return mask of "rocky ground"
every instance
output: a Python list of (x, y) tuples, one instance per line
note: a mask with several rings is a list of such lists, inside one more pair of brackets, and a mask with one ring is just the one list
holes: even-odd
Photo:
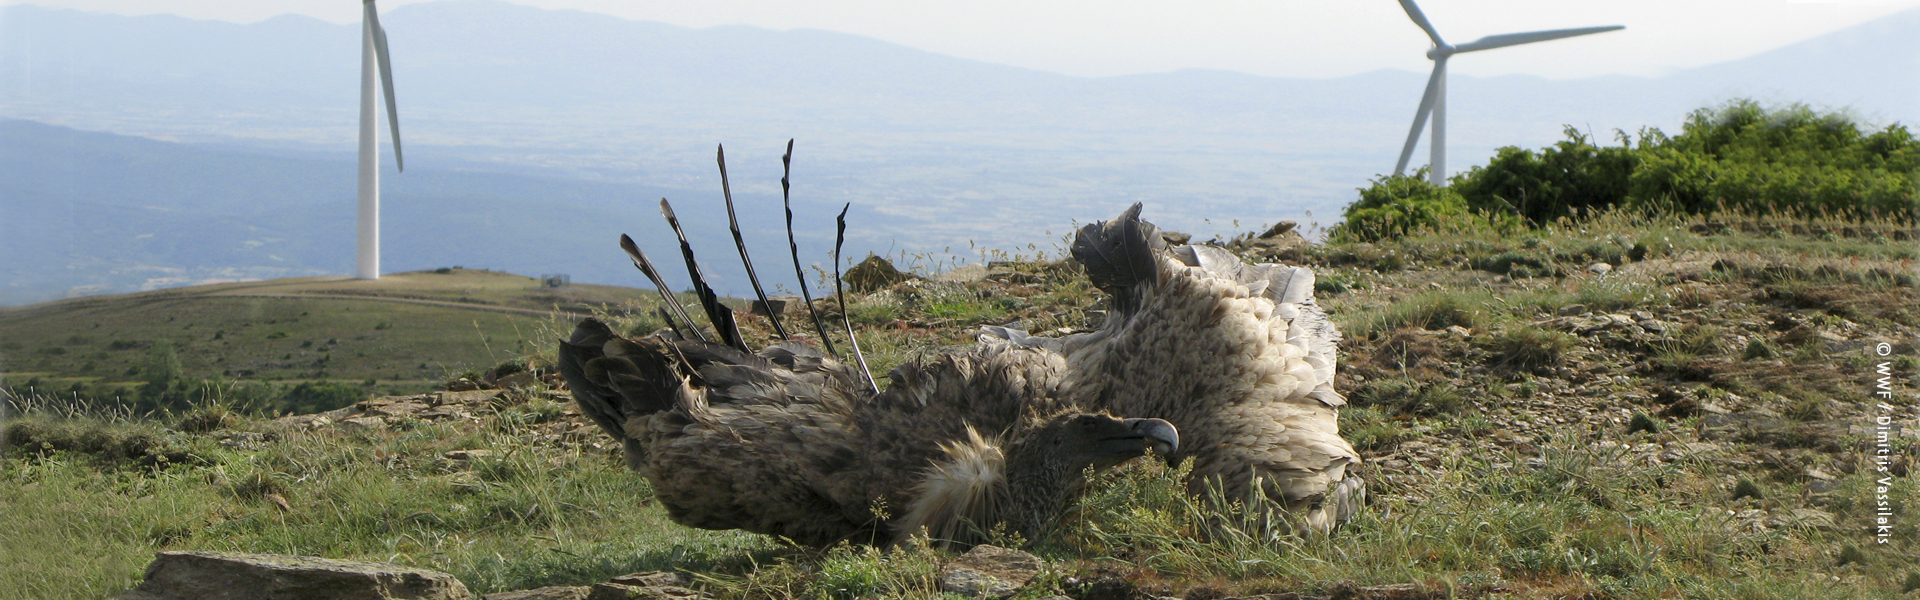
[[(1601, 218), (1529, 232), (1448, 231), (1373, 243), (1309, 244), (1289, 225), (1218, 242), (1253, 260), (1311, 265), (1319, 275), (1316, 296), (1344, 331), (1338, 387), (1348, 398), (1341, 431), (1364, 454), (1370, 511), (1331, 540), (1288, 541), (1251, 526), (1227, 527), (1176, 493), (1178, 473), (1153, 466), (1116, 473), (1090, 494), (1072, 531), (1034, 545), (1037, 574), (1004, 593), (1023, 600), (1062, 594), (1078, 599), (1375, 598), (1888, 597), (1920, 591), (1920, 531), (1910, 516), (1897, 519), (1889, 545), (1876, 543), (1876, 494), (1888, 495), (1901, 516), (1920, 508), (1910, 474), (1920, 440), (1914, 232), (1887, 224), (1852, 227)], [(243, 488), (291, 517), (310, 518), (324, 503), (297, 483), (364, 458), (301, 458), (299, 446), (321, 442), (339, 457), (373, 456), (409, 481), (450, 486), (456, 512), (490, 494), (511, 494), (545, 468), (617, 472), (617, 447), (577, 411), (546, 355), (535, 354), (425, 394), (375, 398), (330, 412), (262, 420), (212, 413), (188, 415), (168, 435), (198, 436), (248, 462), (256, 455), (288, 455), (282, 484)], [(852, 320), (875, 372), (971, 340), (981, 324), (1013, 326), (1047, 336), (1090, 330), (1104, 319), (1104, 299), (1068, 261), (997, 261), (916, 278), (875, 259), (853, 270), (849, 301), (777, 302), (790, 328), (810, 330), (808, 310)], [(570, 575), (542, 572), (483, 586), (491, 598), (550, 597), (502, 595), (511, 581), (569, 581), (554, 597), (586, 597), (624, 564), (676, 565), (684, 589), (727, 598), (840, 598), (976, 595), (945, 580), (962, 558), (927, 549), (880, 555), (856, 549), (804, 552), (752, 543), (739, 550), (640, 549), (640, 559)], [(601, 521), (628, 500), (555, 495), (493, 510), (523, 524)], [(406, 564), (429, 564), (467, 534), (456, 524), (431, 525), (418, 515), (455, 513), (429, 505), (401, 518), (446, 541), (398, 541), (375, 547), (440, 549)], [(649, 315), (614, 313), (601, 316), (631, 335), (662, 326)], [(742, 316), (749, 341), (773, 340), (764, 316)], [(562, 553), (589, 552), (557, 532), (533, 534)], [(194, 464), (194, 453), (153, 446), (168, 457), (147, 464)], [(450, 563), (463, 579), (495, 562)], [(593, 471), (582, 482), (614, 477)]]

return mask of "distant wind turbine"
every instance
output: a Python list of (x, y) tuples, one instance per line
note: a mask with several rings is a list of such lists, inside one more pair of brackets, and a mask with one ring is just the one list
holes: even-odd
[(374, 0), (363, 0), (363, 46), (359, 142), (357, 263), (356, 274), (357, 279), (375, 280), (380, 277), (379, 240), (379, 183), (375, 78), (384, 86), (384, 96), (397, 165), (400, 171), (404, 171), (399, 128), (386, 35), (379, 23)]
[(1394, 171), (1395, 175), (1403, 175), (1426, 120), (1432, 116), (1431, 160), (1429, 178), (1432, 185), (1445, 186), (1445, 134), (1447, 61), (1454, 54), (1478, 51), (1625, 29), (1619, 25), (1495, 35), (1457, 46), (1447, 44), (1412, 0), (1399, 0), (1409, 17), (1429, 35), (1435, 46), (1425, 53), (1435, 64), (1406, 142)]

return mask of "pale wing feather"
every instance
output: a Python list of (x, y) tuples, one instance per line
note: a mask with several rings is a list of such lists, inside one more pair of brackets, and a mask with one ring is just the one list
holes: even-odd
[[(1135, 286), (1101, 286), (1115, 297), (1115, 310), (1103, 330), (1087, 336), (1096, 343), (1081, 343), (1069, 349), (1063, 341), (1022, 342), (1064, 350), (1075, 369), (1074, 392), (1090, 404), (1125, 414), (1166, 418), (1182, 430), (1185, 457), (1194, 460), (1195, 487), (1219, 481), (1231, 498), (1257, 490), (1301, 514), (1308, 527), (1323, 532), (1352, 513), (1326, 514), (1330, 492), (1340, 493), (1333, 503), (1351, 507), (1359, 481), (1346, 471), (1361, 458), (1338, 433), (1338, 409), (1345, 401), (1334, 389), (1339, 331), (1313, 301), (1314, 273), (1305, 267), (1246, 263), (1228, 250), (1207, 246), (1179, 246), (1158, 254), (1159, 277), (1134, 276)], [(1081, 229), (1074, 246), (1144, 249), (1150, 240), (1113, 238), (1130, 230), (1107, 221)], [(1137, 217), (1130, 210), (1115, 221)]]

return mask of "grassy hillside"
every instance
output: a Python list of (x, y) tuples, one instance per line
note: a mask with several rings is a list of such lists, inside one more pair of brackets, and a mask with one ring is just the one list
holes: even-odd
[[(1250, 235), (1223, 241), (1249, 259), (1309, 263), (1319, 272), (1319, 297), (1348, 336), (1341, 346), (1342, 431), (1363, 453), (1371, 500), (1367, 512), (1329, 540), (1278, 537), (1253, 514), (1221, 514), (1176, 492), (1182, 473), (1154, 462), (1100, 477), (1064, 531), (1034, 543), (1050, 571), (1018, 600), (1062, 593), (1081, 600), (1170, 596), (1203, 600), (1281, 591), (1336, 598), (1894, 598), (1920, 590), (1920, 490), (1912, 477), (1919, 438), (1913, 227), (1890, 222), (1793, 221), (1754, 215), (1720, 220), (1611, 214), (1519, 232), (1480, 227), (1415, 233), (1388, 241), (1307, 246)], [(643, 478), (623, 470), (609, 440), (568, 408), (565, 392), (538, 386), (467, 403), (455, 419), (365, 404), (388, 418), (371, 427), (262, 419), (205, 408), (157, 422), (70, 416), (51, 398), (16, 399), (0, 479), (0, 546), (44, 550), (0, 553), (0, 597), (98, 598), (133, 584), (155, 549), (245, 550), (388, 561), (449, 571), (481, 593), (597, 580), (633, 570), (672, 569), (697, 573), (697, 586), (722, 598), (935, 598), (936, 550), (797, 549), (765, 536), (687, 529), (667, 522)], [(848, 308), (878, 370), (939, 346), (968, 342), (977, 323), (1011, 324), (1049, 335), (1091, 326), (1105, 302), (1070, 264), (1039, 262), (999, 268), (977, 283), (908, 282), (855, 297)], [(223, 324), (244, 337), (319, 321), (310, 307), (298, 323)], [(1898, 516), (1884, 545), (1872, 529), (1880, 494)], [(387, 333), (363, 315), (331, 315), (366, 335)], [(551, 352), (551, 333), (536, 334), (525, 348), (535, 362)], [(1872, 424), (1883, 416), (1894, 424), (1882, 462)], [(400, 365), (418, 365), (396, 338), (385, 338)], [(747, 318), (749, 339), (765, 342), (765, 321)], [(339, 362), (369, 340), (340, 339)], [(343, 290), (297, 281), (266, 289)], [(1411, 583), (1390, 596), (1355, 591)], [(268, 301), (203, 295), (200, 301)], [(1891, 397), (1871, 395), (1885, 376)], [(459, 313), (455, 330), (482, 313)]]
[(594, 312), (652, 305), (640, 289), (580, 284), (548, 289), (534, 278), (503, 273), (450, 268), (442, 270), (394, 274), (372, 282), (345, 278), (304, 278), (197, 286), (115, 296), (99, 296), (0, 310), (0, 385), (24, 392), (88, 396), (105, 402), (138, 395), (138, 388), (152, 380), (169, 347), (179, 367), (173, 378), (188, 381), (209, 380), (229, 385), (328, 382), (366, 386), (366, 393), (408, 393), (422, 391), (457, 374), (482, 370), (535, 352), (569, 329), (574, 318)]

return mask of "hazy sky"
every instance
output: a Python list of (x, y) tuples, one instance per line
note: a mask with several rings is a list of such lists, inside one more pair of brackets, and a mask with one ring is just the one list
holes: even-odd
[[(1202, 0), (1189, 2), (1121, 0), (973, 0), (962, 2), (876, 0), (510, 0), (520, 4), (587, 11), (693, 27), (740, 24), (776, 29), (813, 28), (864, 35), (948, 55), (1082, 76), (1133, 74), (1188, 68), (1224, 69), (1272, 76), (1331, 77), (1384, 68), (1424, 71), (1431, 65), (1422, 54), (1429, 43), (1393, 0)], [(1491, 34), (1600, 25), (1626, 24), (1626, 31), (1467, 55), (1451, 62), (1454, 73), (1484, 75), (1519, 73), (1564, 78), (1616, 73), (1648, 75), (1739, 58), (1920, 5), (1920, 0), (1604, 0), (1427, 0), (1420, 5), (1450, 43), (1458, 44)], [(124, 14), (168, 13), (197, 18), (251, 22), (290, 12), (342, 23), (358, 20), (360, 0), (35, 0), (27, 3)], [(382, 10), (432, 0), (380, 0)]]

